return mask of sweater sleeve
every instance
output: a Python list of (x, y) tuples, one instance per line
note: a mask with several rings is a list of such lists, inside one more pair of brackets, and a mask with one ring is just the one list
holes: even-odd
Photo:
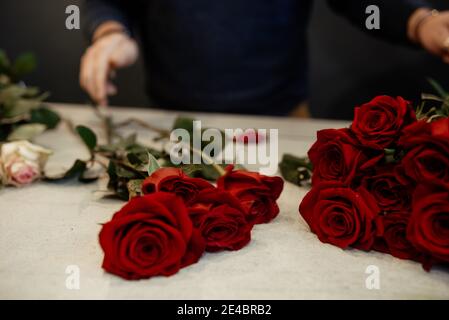
[[(423, 0), (327, 0), (331, 8), (336, 12), (347, 18), (348, 20), (363, 31), (375, 36), (383, 38), (387, 40), (406, 44), (410, 44), (407, 34), (407, 29), (408, 21), (413, 12), (419, 8), (426, 7), (432, 7), (427, 1)], [(369, 15), (366, 11), (366, 8), (371, 5), (375, 5), (379, 8), (380, 14), (380, 29), (368, 30), (365, 23)]]
[(119, 22), (127, 28), (130, 34), (132, 33), (132, 6), (124, 0), (85, 0), (83, 4), (83, 23), (85, 32), (88, 39), (91, 40), (95, 31), (99, 25), (106, 21), (111, 20)]

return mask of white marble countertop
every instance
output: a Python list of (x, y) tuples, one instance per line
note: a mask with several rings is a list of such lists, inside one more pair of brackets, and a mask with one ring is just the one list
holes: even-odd
[[(279, 202), (281, 213), (271, 224), (255, 226), (252, 243), (240, 251), (207, 254), (196, 264), (186, 268), (170, 278), (161, 277), (131, 282), (106, 273), (101, 268), (103, 253), (98, 243), (99, 224), (109, 220), (113, 213), (124, 204), (119, 201), (101, 198), (96, 191), (104, 189), (103, 181), (86, 185), (73, 181), (56, 184), (40, 183), (20, 189), (7, 188), (0, 191), (0, 298), (59, 299), (349, 299), (449, 299), (449, 269), (437, 268), (428, 273), (418, 263), (400, 260), (385, 254), (352, 250), (345, 251), (320, 242), (298, 214), (298, 204), (307, 191), (287, 183)], [(278, 128), (280, 138), (280, 156), (285, 152), (303, 156), (314, 141), (317, 129), (346, 126), (345, 122), (197, 114), (196, 118), (203, 120), (204, 126), (224, 128)], [(46, 133), (36, 142), (56, 150), (48, 165), (69, 167), (75, 157), (87, 154), (80, 142), (62, 125), (58, 130)], [(114, 108), (114, 118), (138, 117), (162, 128), (170, 128), (176, 113), (126, 108)], [(76, 123), (96, 128), (100, 125), (87, 106), (59, 105), (52, 106)], [(380, 273), (380, 289), (368, 290), (364, 282), (368, 276), (365, 272), (369, 265), (378, 266)], [(80, 271), (80, 290), (66, 288), (66, 268), (72, 265), (78, 266)], [(149, 141), (148, 133), (142, 132), (139, 137)]]

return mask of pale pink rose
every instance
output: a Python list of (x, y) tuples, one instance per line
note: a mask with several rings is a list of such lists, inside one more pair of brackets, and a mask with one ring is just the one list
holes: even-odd
[(19, 186), (28, 184), (40, 178), (44, 167), (51, 152), (51, 151), (26, 141), (17, 141), (4, 144), (1, 146), (0, 161), (2, 180), (4, 184)]
[(9, 178), (9, 183), (15, 185), (24, 185), (29, 184), (34, 181), (38, 179), (41, 175), (39, 166), (33, 163), (25, 161), (21, 159), (17, 159), (17, 161), (10, 163), (10, 165), (5, 168), (6, 173)]

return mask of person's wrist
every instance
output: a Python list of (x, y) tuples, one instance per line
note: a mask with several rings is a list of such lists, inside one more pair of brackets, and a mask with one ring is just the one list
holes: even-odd
[(420, 30), (422, 26), (432, 19), (439, 15), (439, 11), (435, 9), (427, 8), (419, 8), (413, 13), (409, 19), (408, 24), (408, 36), (411, 41), (415, 43), (420, 44), (421, 43), (420, 34)]
[(106, 21), (98, 26), (93, 35), (92, 39), (92, 43), (94, 43), (100, 39), (110, 35), (113, 34), (121, 34), (129, 36), (130, 35), (128, 29), (120, 23), (115, 21)]

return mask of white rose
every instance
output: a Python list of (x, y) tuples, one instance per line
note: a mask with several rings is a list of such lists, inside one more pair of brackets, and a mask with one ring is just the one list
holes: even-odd
[(2, 145), (0, 153), (0, 164), (2, 168), (0, 172), (4, 184), (9, 184), (17, 186), (28, 184), (41, 177), (41, 173), (47, 161), (49, 156), (52, 152), (49, 150), (24, 140), (7, 143)]

